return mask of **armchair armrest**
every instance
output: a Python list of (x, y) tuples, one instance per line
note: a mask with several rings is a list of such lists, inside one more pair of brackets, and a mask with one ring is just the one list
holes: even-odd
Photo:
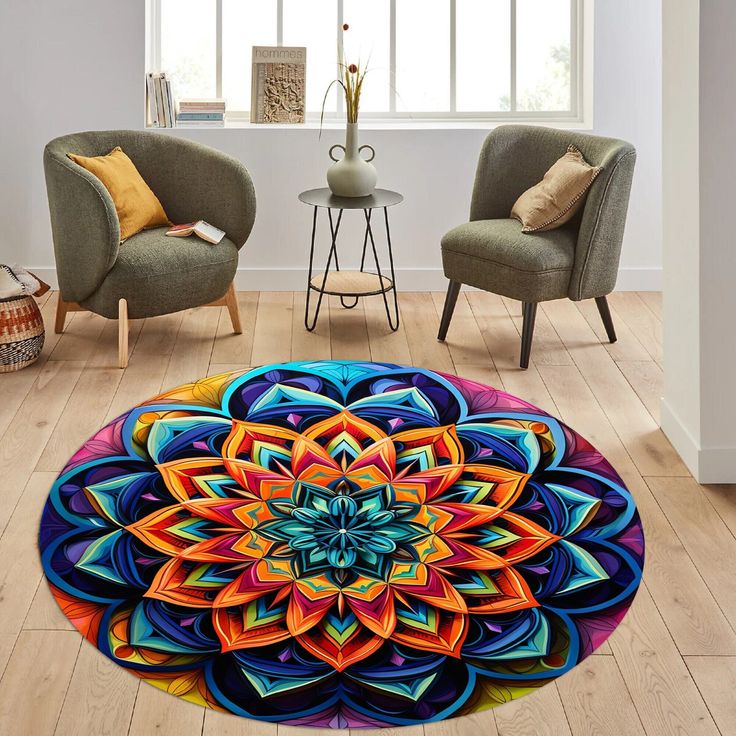
[(575, 301), (608, 295), (615, 288), (637, 151), (630, 144), (619, 141), (612, 141), (612, 147), (601, 163), (603, 169), (591, 188), (586, 201), (579, 230), (574, 263), (568, 293), (569, 298)]
[(58, 279), (62, 297), (67, 301), (79, 302), (90, 296), (98, 287), (117, 259), (120, 237), (119, 223), (113, 202), (107, 190), (97, 178), (68, 158), (65, 153), (76, 151), (70, 138), (54, 140), (46, 146), (43, 158)]

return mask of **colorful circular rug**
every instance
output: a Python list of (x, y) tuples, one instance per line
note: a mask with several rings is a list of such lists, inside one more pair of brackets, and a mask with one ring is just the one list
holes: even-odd
[(119, 665), (161, 689), (203, 705), (261, 720), (319, 727), (377, 727), (430, 722), (487, 709), (530, 692), (571, 669), (600, 645), (622, 620), (640, 584), (645, 540), (633, 499), (607, 461), (574, 431), (530, 404), (495, 389), (428, 370), (386, 364), (326, 361), (281, 364), (204, 379), (149, 400), (98, 431), (73, 457), (52, 488), (41, 522), (40, 545), (45, 573), (62, 611), (94, 646)]

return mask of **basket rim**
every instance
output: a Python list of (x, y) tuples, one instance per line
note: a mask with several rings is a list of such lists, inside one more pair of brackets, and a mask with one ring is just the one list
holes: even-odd
[(23, 294), (17, 295), (12, 297), (0, 298), (0, 304), (5, 304), (14, 301), (30, 299), (34, 299), (33, 294)]

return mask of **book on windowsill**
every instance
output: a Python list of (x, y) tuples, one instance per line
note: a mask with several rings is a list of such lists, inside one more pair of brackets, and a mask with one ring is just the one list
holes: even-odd
[(212, 244), (217, 244), (225, 237), (226, 233), (221, 230), (202, 220), (195, 222), (186, 224), (176, 225), (169, 229), (166, 233), (167, 236), (178, 237), (186, 237), (195, 234), (202, 239)]
[(226, 109), (226, 101), (222, 98), (188, 98), (179, 100), (179, 113), (204, 112), (217, 112), (224, 113)]
[(147, 123), (152, 127), (173, 127), (175, 106), (172, 90), (171, 81), (167, 78), (166, 73), (148, 73), (146, 77), (147, 107)]
[(181, 112), (181, 109), (176, 118), (181, 121), (200, 121), (204, 120), (221, 121), (224, 119), (224, 112)]
[(194, 120), (190, 119), (183, 119), (177, 118), (177, 127), (186, 128), (211, 127), (225, 127), (224, 119), (220, 118), (219, 120), (215, 119)]
[(307, 52), (306, 47), (271, 47), (253, 46), (252, 54), (251, 123), (305, 123), (306, 62)]

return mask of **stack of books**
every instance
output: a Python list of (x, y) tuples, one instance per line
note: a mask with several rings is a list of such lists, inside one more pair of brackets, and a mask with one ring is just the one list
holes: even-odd
[(147, 88), (148, 125), (152, 127), (174, 127), (176, 106), (172, 94), (171, 82), (164, 73), (148, 73), (146, 78)]
[(178, 127), (219, 127), (224, 126), (225, 110), (226, 104), (224, 99), (212, 98), (210, 99), (184, 99), (179, 102), (179, 109), (176, 120)]

